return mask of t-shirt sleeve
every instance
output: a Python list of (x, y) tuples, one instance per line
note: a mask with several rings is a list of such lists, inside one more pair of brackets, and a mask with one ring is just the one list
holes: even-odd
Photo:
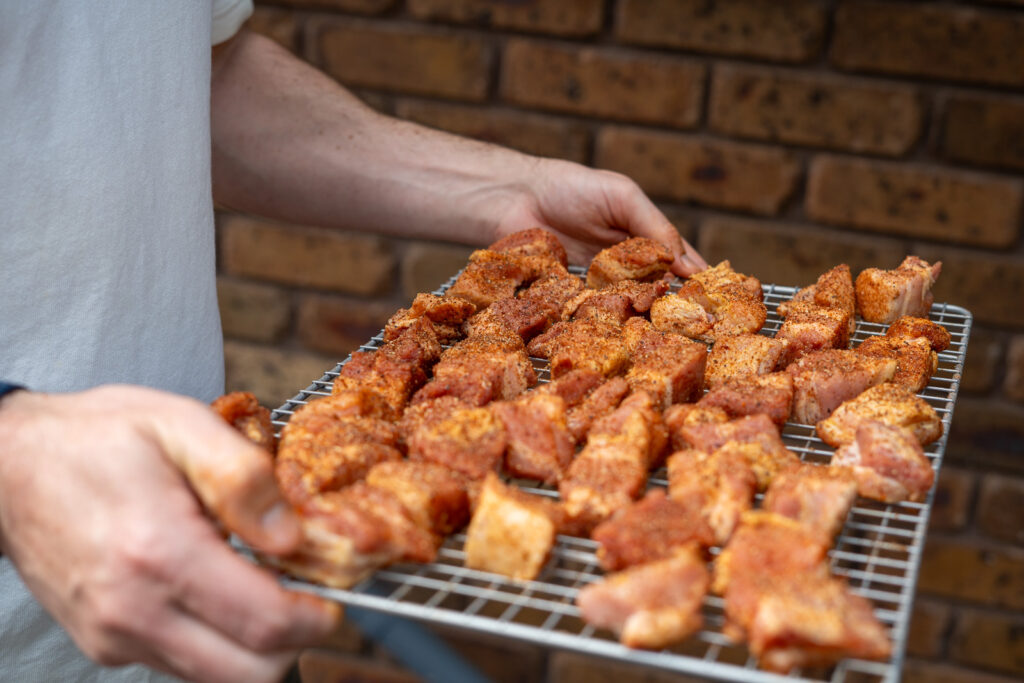
[(216, 45), (234, 36), (242, 25), (253, 13), (253, 0), (212, 0), (211, 45)]

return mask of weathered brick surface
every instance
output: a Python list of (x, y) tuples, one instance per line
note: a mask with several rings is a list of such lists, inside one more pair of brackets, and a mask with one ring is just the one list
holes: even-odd
[(582, 163), (586, 161), (590, 136), (586, 126), (581, 123), (539, 114), (522, 112), (506, 109), (484, 108), (417, 100), (403, 99), (397, 104), (396, 113), (399, 117), (465, 136), (506, 146), (539, 156), (561, 158)]
[(512, 103), (556, 111), (598, 116), (614, 119), (663, 124), (680, 127), (692, 127), (699, 119), (706, 68), (693, 61), (633, 51), (551, 43), (514, 38), (506, 44), (502, 65), (501, 92), (503, 97)]
[(292, 52), (297, 52), (298, 23), (294, 14), (274, 8), (256, 7), (247, 25), (248, 29), (270, 38)]
[(1004, 391), (1007, 396), (1018, 401), (1024, 401), (1024, 336), (1019, 335), (1012, 338), (1007, 348), (1007, 370), (1004, 383)]
[(220, 230), (221, 268), (227, 273), (293, 285), (367, 295), (385, 292), (390, 288), (395, 260), (387, 244), (373, 237), (355, 236), (333, 231), (285, 225), (231, 215), (223, 221)]
[(369, 14), (376, 14), (386, 11), (395, 5), (396, 0), (272, 0), (273, 4), (289, 6), (296, 8), (308, 8), (329, 11), (336, 11)]
[(235, 280), (220, 276), (217, 283), (219, 307), (224, 336), (262, 342), (274, 342), (282, 339), (289, 325), (291, 308), (288, 294), (279, 288), (258, 283)]
[(749, 145), (639, 129), (608, 126), (598, 133), (595, 162), (597, 166), (621, 172), (633, 178), (649, 193), (659, 198), (687, 201), (767, 215), (777, 213), (794, 190), (800, 175), (800, 162), (789, 153), (772, 147)]
[(418, 292), (433, 292), (466, 265), (469, 256), (472, 252), (472, 248), (468, 247), (436, 243), (414, 242), (406, 248), (401, 264), (401, 273), (402, 291), (410, 302)]
[(883, 265), (887, 267), (894, 254), (903, 254), (901, 243), (892, 239), (840, 233), (832, 229), (814, 226), (717, 216), (705, 219), (701, 226), (697, 248), (710, 264), (728, 258), (735, 269), (757, 276), (762, 282), (790, 286), (803, 286), (813, 283), (820, 274), (840, 263), (847, 263), (854, 274), (867, 267)]
[(1024, 19), (1020, 15), (951, 6), (936, 6), (930, 3), (848, 2), (837, 8), (834, 23), (835, 29), (830, 56), (834, 65), (847, 69), (920, 76), (1010, 86), (1024, 85)]
[(957, 402), (947, 452), (949, 460), (982, 468), (994, 468), (1024, 473), (1024, 406), (999, 399), (974, 398), (961, 396)]
[(1024, 617), (1015, 617), (981, 612), (976, 610), (966, 610), (960, 615), (950, 640), (950, 651), (953, 658), (966, 664), (982, 667), (1024, 677), (1024, 647), (1021, 647), (1021, 640), (1024, 633)]
[(1018, 678), (988, 673), (971, 668), (915, 659), (908, 659), (904, 666), (902, 678), (903, 683), (1020, 683)]
[(923, 554), (918, 588), (922, 593), (1014, 609), (1024, 609), (1024, 549), (979, 544), (970, 539), (947, 539), (931, 536), (927, 540)]
[(324, 24), (316, 34), (325, 71), (347, 85), (358, 86), (476, 101), (484, 99), (487, 93), (493, 52), (483, 39), (462, 34), (374, 22), (360, 22)]
[(662, 204), (659, 207), (668, 220), (672, 223), (683, 238), (696, 248), (696, 226), (694, 217), (685, 209), (679, 206)]
[(787, 0), (783, 2), (761, 2), (757, 0), (746, 0), (712, 3), (701, 0), (626, 0), (619, 3), (616, 25), (616, 36), (622, 41), (640, 44), (722, 54), (739, 55), (786, 62), (805, 62), (820, 53), (823, 40), (826, 19), (824, 6), (812, 0)]
[(974, 472), (945, 465), (941, 469), (935, 493), (932, 512), (930, 518), (929, 531), (953, 531), (962, 529), (967, 523), (974, 495), (976, 477)]
[(1024, 99), (966, 94), (959, 94), (949, 98), (945, 105), (941, 151), (947, 158), (972, 164), (996, 166), (1014, 170), (1024, 170)]
[(225, 345), (226, 391), (251, 391), (263, 405), (273, 408), (280, 405), (335, 365), (336, 361), (330, 357), (238, 342), (228, 341)]
[(917, 599), (914, 604), (907, 642), (907, 655), (916, 656), (931, 657), (939, 655), (943, 651), (945, 635), (950, 625), (952, 611), (948, 605), (931, 600)]
[(471, 24), (476, 26), (500, 28), (572, 36), (592, 35), (600, 29), (603, 18), (603, 0), (560, 0), (554, 3), (547, 0), (517, 0), (513, 2), (496, 2), (492, 0), (409, 0), (408, 8), (415, 17), (428, 20), (437, 20)]
[(1014, 254), (997, 254), (928, 245), (917, 245), (913, 252), (931, 262), (940, 260), (944, 263), (942, 273), (933, 290), (937, 301), (943, 301), (963, 306), (969, 309), (978, 323), (1024, 328), (1024, 306), (1019, 305), (1024, 299), (1024, 259)]
[(809, 172), (806, 207), (809, 216), (816, 220), (864, 229), (987, 247), (1006, 247), (1017, 239), (1024, 194), (1024, 186), (1017, 180), (966, 171), (952, 171), (915, 164), (906, 164), (824, 155), (813, 159)]
[(724, 64), (714, 67), (709, 107), (709, 124), (715, 131), (734, 136), (896, 156), (905, 153), (920, 135), (923, 111), (921, 99), (913, 88), (875, 81), (806, 74), (785, 70)]
[(396, 308), (391, 302), (357, 300), (331, 296), (310, 294), (302, 297), (299, 307), (297, 326), (298, 335), (305, 348), (332, 355), (339, 360), (363, 344), (383, 327)]
[(987, 393), (994, 387), (996, 369), (1003, 355), (1003, 344), (1000, 336), (983, 328), (974, 327), (971, 332), (961, 386), (961, 392)]
[(1024, 482), (1024, 478), (990, 474), (984, 477), (981, 484), (976, 514), (976, 525), (982, 533), (997, 539), (1024, 546)]

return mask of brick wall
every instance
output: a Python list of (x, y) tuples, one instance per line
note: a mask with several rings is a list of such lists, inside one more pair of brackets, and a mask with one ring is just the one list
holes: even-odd
[[(421, 123), (528, 151), (622, 171), (638, 181), (711, 262), (724, 258), (767, 281), (801, 286), (837, 262), (894, 267), (906, 252), (945, 262), (936, 297), (969, 308), (976, 317), (962, 389), (924, 557), (905, 671), (906, 681), (1010, 681), (1024, 676), (1024, 246), (1021, 235), (1024, 188), (1024, 2), (881, 2), (632, 0), (269, 0), (260, 3), (252, 25), (354, 89), (374, 107)], [(225, 213), (219, 216), (220, 282), (230, 388), (249, 388), (275, 406), (354, 348), (418, 291), (432, 290), (465, 262), (468, 248), (275, 225)], [(498, 680), (662, 680), (579, 657), (511, 643), (452, 641)], [(307, 657), (302, 666), (310, 681), (349, 680), (409, 680), (409, 676), (349, 628), (330, 653)]]

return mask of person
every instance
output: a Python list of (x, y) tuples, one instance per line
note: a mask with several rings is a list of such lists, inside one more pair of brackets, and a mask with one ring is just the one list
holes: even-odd
[(267, 458), (218, 419), (204, 404), (223, 392), (223, 354), (215, 288), (213, 200), (233, 209), (297, 223), (405, 237), (485, 244), (519, 229), (540, 226), (557, 232), (576, 263), (628, 235), (648, 235), (673, 249), (676, 274), (688, 274), (706, 265), (636, 185), (621, 175), (464, 139), (377, 114), (332, 80), (265, 38), (240, 29), (252, 11), (251, 0), (80, 3), (73, 0), (0, 0), (0, 278), (0, 392), (0, 677), (9, 680), (143, 680), (160, 672), (191, 680), (267, 681), (279, 678), (300, 650), (334, 629), (340, 610), (312, 596), (293, 593), (228, 548), (223, 528), (265, 553), (287, 554), (300, 542), (298, 521), (278, 493)]

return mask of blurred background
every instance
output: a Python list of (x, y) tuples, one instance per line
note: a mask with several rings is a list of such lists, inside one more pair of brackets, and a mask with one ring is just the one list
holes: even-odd
[[(1006, 683), (1024, 678), (1024, 240), (1024, 0), (980, 2), (831, 2), (816, 0), (259, 0), (250, 26), (327, 72), (382, 112), (528, 152), (621, 171), (637, 181), (711, 264), (723, 259), (768, 283), (804, 286), (836, 263), (893, 268), (909, 253), (944, 263), (935, 298), (969, 308), (975, 323), (924, 554), (904, 675), (904, 681)], [(433, 290), (463, 266), (471, 249), (456, 245), (405, 241), (276, 224), (224, 212), (218, 214), (219, 279), (229, 390), (252, 390), (268, 406), (277, 406), (364, 342), (418, 292)], [(496, 681), (677, 681), (682, 679), (519, 643), (441, 632), (457, 649)], [(350, 625), (325, 649), (304, 656), (304, 681), (412, 681), (413, 677)]]

